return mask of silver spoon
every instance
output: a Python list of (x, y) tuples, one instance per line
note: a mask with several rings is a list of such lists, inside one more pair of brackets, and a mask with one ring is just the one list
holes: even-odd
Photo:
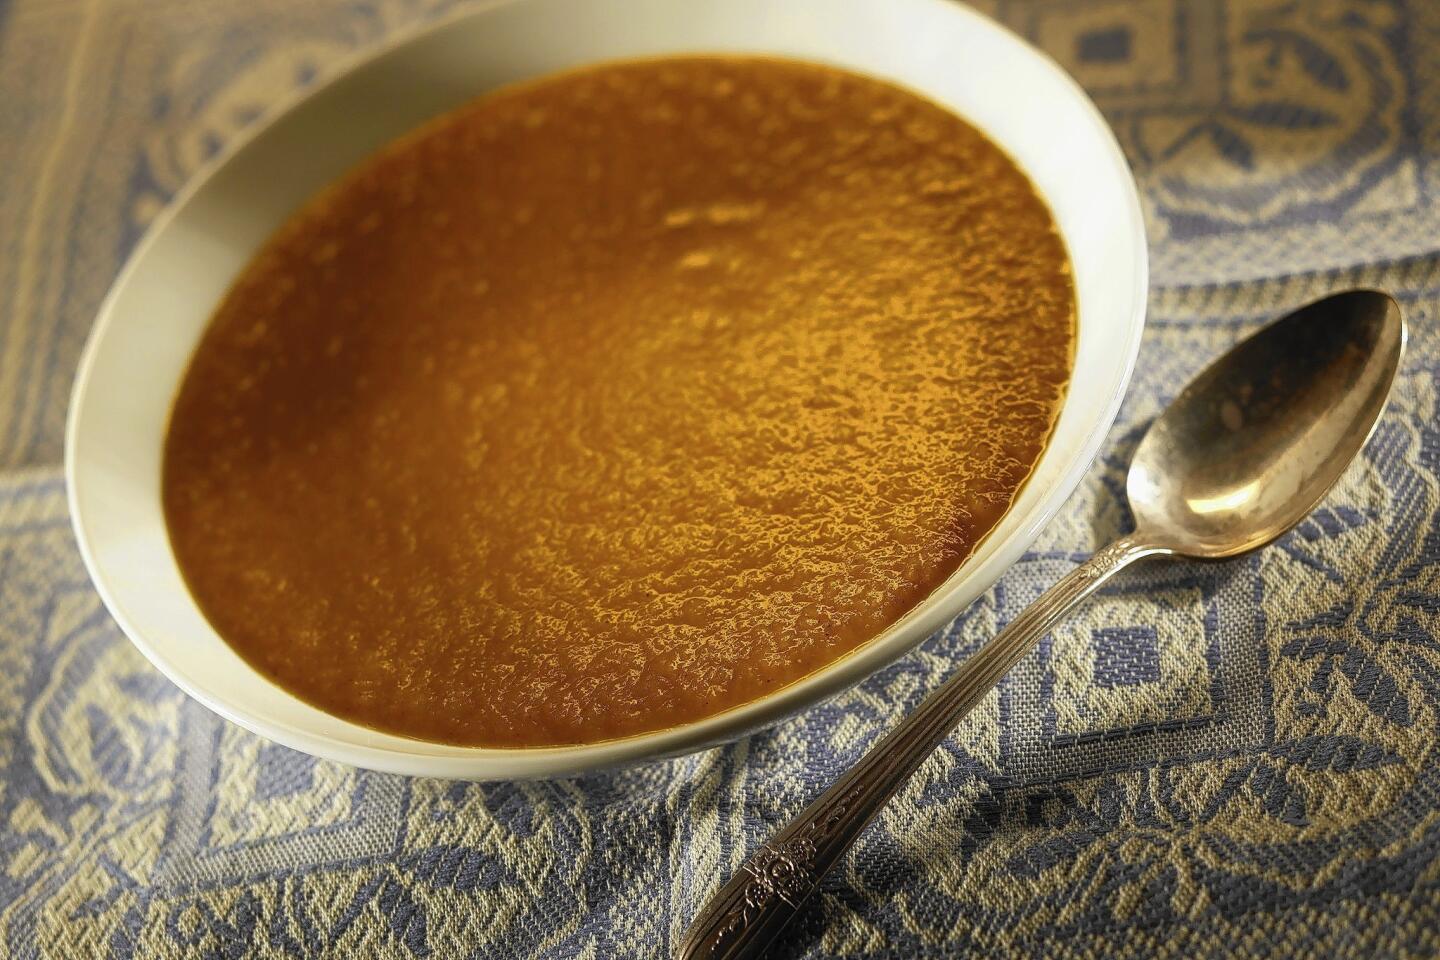
[(1076, 604), (1133, 561), (1154, 554), (1209, 559), (1231, 558), (1270, 543), (1306, 516), (1331, 488), (1371, 434), (1385, 405), (1403, 350), (1407, 332), (1397, 303), (1385, 293), (1361, 290), (1332, 295), (1293, 312), (1238, 344), (1190, 383), (1151, 426), (1133, 456), (1126, 491), (1137, 526), (1069, 573), (962, 664), (959, 671), (767, 843), (763, 843), (698, 915), (679, 951), (680, 958), (754, 958), (762, 954), (887, 801), (982, 698)]

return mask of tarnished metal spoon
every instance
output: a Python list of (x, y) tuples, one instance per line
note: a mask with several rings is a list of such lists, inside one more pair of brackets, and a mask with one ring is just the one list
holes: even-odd
[(1209, 559), (1231, 558), (1270, 543), (1306, 516), (1326, 494), (1364, 444), (1382, 413), (1402, 355), (1407, 332), (1397, 303), (1386, 293), (1358, 290), (1333, 295), (1286, 315), (1237, 345), (1192, 381), (1151, 426), (1133, 455), (1126, 491), (1137, 526), (1069, 573), (962, 664), (960, 670), (783, 829), (763, 844), (697, 916), (678, 953), (681, 958), (754, 958), (764, 951), (887, 801), (991, 688), (1075, 605), (1128, 564), (1149, 554)]

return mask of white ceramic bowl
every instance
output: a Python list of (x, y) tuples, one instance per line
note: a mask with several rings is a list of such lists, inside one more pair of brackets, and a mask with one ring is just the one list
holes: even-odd
[[(680, 753), (743, 735), (841, 690), (898, 657), (957, 615), (1013, 563), (1073, 490), (1094, 457), (1122, 399), (1141, 336), (1147, 291), (1146, 245), (1135, 186), (1121, 153), (1095, 106), (1055, 64), (992, 21), (946, 0), (522, 0), (467, 13), (392, 43), (283, 110), (208, 167), (153, 226), (108, 295), (80, 364), (67, 430), (66, 463), (73, 523), (90, 574), (113, 616), (139, 649), (179, 687), (226, 718), (293, 749), (360, 766), (415, 775), (487, 779), (562, 775)], [(961, 113), (1011, 153), (1049, 201), (1072, 256), (1078, 292), (1079, 333), (1074, 377), (1052, 442), (1008, 515), (953, 577), (895, 627), (833, 665), (764, 699), (691, 725), (593, 746), (516, 750), (463, 748), (405, 739), (352, 724), (305, 704), (253, 671), (211, 628), (187, 592), (169, 545), (160, 499), (161, 453), (169, 409), (192, 350), (217, 303), (254, 251), (298, 204), (377, 148), (426, 119), (499, 85), (595, 61), (684, 52), (756, 52), (821, 61), (897, 82)]]

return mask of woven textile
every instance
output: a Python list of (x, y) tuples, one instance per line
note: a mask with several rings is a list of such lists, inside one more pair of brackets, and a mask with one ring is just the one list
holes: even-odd
[(1411, 322), (1412, 342), (1392, 403), (1370, 446), (1314, 517), (1262, 554), (1220, 566), (1154, 562), (1122, 577), (1029, 657), (887, 809), (776, 953), (782, 957), (1433, 956), (1440, 952), (1440, 318), (1440, 3), (1423, 0), (993, 0), (983, 8), (1048, 50), (1089, 89), (1115, 128), (1142, 185), (1156, 281), (1137, 376), (1100, 462), (1031, 552), (952, 626), (861, 686), (768, 732), (723, 748), (618, 774), (551, 783), (472, 785), (382, 776), (310, 759), (247, 734), (187, 700), (125, 642), (89, 585), (69, 531), (59, 464), (67, 385), (99, 299), (148, 222), (202, 161), (274, 104), (381, 38), (456, 6), (417, 1), (0, 0), (0, 955), (19, 957), (647, 957), (668, 955), (698, 905), (762, 836), (805, 803), (976, 646), (1079, 558), (1126, 526), (1122, 473), (1142, 429), (1192, 372), (1270, 316), (1328, 290), (1364, 283), (1395, 291)]

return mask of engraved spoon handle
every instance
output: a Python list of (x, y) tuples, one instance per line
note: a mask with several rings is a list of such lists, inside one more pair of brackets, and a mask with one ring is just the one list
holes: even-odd
[(1075, 605), (1121, 569), (1142, 556), (1170, 551), (1144, 543), (1133, 534), (1118, 539), (1066, 575), (965, 661), (956, 673), (803, 811), (751, 855), (740, 870), (710, 900), (692, 924), (677, 954), (683, 960), (734, 960), (759, 957), (889, 799), (980, 700)]

